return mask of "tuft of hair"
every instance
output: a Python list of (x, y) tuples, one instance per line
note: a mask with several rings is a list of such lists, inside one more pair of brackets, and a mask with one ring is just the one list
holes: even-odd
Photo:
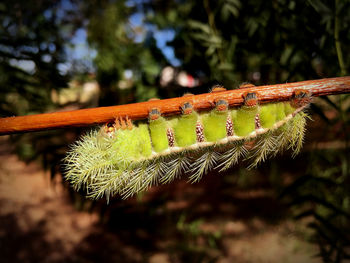
[(223, 85), (219, 84), (216, 84), (212, 86), (210, 92), (213, 93), (219, 92), (226, 91), (226, 89)]
[(258, 98), (257, 98), (258, 96), (256, 92), (244, 92), (242, 96), (244, 100), (244, 105), (250, 107), (256, 106), (258, 103)]
[(242, 83), (239, 87), (239, 89), (248, 88), (256, 87), (255, 86), (255, 85), (248, 82), (246, 82)]

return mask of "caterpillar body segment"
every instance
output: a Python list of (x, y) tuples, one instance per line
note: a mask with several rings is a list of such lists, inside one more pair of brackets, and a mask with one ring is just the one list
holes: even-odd
[(66, 177), (76, 189), (85, 188), (88, 196), (92, 198), (109, 197), (118, 194), (125, 198), (129, 197), (159, 183), (168, 183), (184, 174), (188, 175), (191, 182), (197, 182), (209, 171), (216, 168), (220, 171), (224, 171), (242, 160), (250, 161), (248, 168), (253, 168), (270, 156), (274, 156), (279, 152), (288, 149), (292, 150), (294, 156), (300, 151), (303, 141), (307, 116), (302, 110), (310, 103), (311, 98), (308, 92), (302, 90), (295, 92), (291, 101), (258, 105), (258, 93), (251, 92), (243, 94), (244, 103), (241, 107), (230, 109), (227, 101), (219, 98), (210, 112), (197, 113), (189, 101), (180, 106), (182, 115), (176, 117), (166, 118), (162, 116), (160, 110), (155, 108), (150, 110), (148, 122), (141, 122), (134, 126), (128, 118), (118, 118), (113, 125), (109, 124), (87, 134), (74, 144), (65, 159), (66, 166)]
[(150, 135), (154, 151), (159, 152), (160, 152), (168, 148), (169, 145), (168, 140), (167, 132), (168, 126), (167, 128), (167, 123), (163, 117), (161, 117), (161, 115), (158, 109), (152, 109), (149, 114), (149, 121)]
[(266, 128), (270, 129), (276, 122), (277, 115), (276, 104), (266, 104), (268, 105), (263, 105), (260, 107), (259, 108), (259, 119), (260, 127)]
[(198, 120), (198, 115), (193, 109), (192, 105), (188, 102), (186, 102), (182, 107), (182, 113), (183, 113), (181, 117), (173, 119), (173, 123), (172, 121), (175, 137), (175, 141), (177, 146), (181, 147), (185, 147), (190, 146), (196, 143), (197, 141), (196, 128)]
[(205, 140), (211, 142), (215, 142), (226, 137), (227, 135), (227, 131), (226, 127), (228, 118), (228, 105), (227, 101), (223, 100), (218, 100), (216, 103), (216, 107), (210, 113), (202, 114), (201, 117), (201, 122), (203, 126)]
[(275, 108), (276, 116), (276, 122), (281, 121), (287, 116), (285, 109), (285, 105), (288, 103), (277, 103), (275, 104), (276, 110)]

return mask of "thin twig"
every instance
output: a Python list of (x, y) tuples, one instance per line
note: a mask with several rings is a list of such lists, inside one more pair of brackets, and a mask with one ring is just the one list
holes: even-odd
[(244, 88), (233, 90), (187, 96), (176, 98), (144, 102), (124, 105), (94, 108), (63, 112), (59, 112), (25, 116), (15, 117), (0, 118), (0, 135), (42, 130), (93, 125), (104, 123), (113, 122), (116, 117), (128, 117), (133, 120), (146, 119), (151, 108), (158, 108), (164, 116), (180, 114), (180, 106), (186, 102), (191, 102), (195, 109), (199, 111), (211, 109), (217, 99), (223, 99), (227, 100), (230, 106), (240, 106), (243, 102), (242, 94), (248, 91), (258, 93), (259, 103), (265, 103), (289, 100), (292, 96), (295, 89), (302, 89), (307, 90), (311, 93), (313, 97), (346, 93), (350, 93), (350, 77), (344, 77), (305, 81), (292, 83), (254, 87)]
[(335, 14), (334, 31), (334, 35), (336, 51), (340, 68), (341, 70), (341, 75), (344, 76), (346, 75), (346, 69), (341, 48), (341, 43), (339, 37), (340, 26), (339, 11), (339, 0), (336, 0), (335, 3)]

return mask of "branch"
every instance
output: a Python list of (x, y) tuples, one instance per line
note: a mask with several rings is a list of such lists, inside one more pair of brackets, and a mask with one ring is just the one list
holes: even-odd
[(185, 102), (191, 102), (194, 108), (199, 111), (211, 109), (217, 99), (223, 99), (227, 100), (230, 106), (241, 106), (243, 102), (242, 94), (248, 91), (258, 93), (259, 103), (265, 103), (289, 100), (292, 96), (295, 89), (302, 89), (310, 91), (313, 97), (346, 93), (350, 93), (350, 76), (345, 77), (330, 78), (282, 84), (242, 88), (233, 90), (174, 98), (170, 99), (158, 100), (124, 105), (94, 108), (63, 112), (58, 112), (24, 116), (14, 117), (0, 118), (0, 135), (60, 128), (84, 126), (94, 125), (104, 123), (113, 122), (116, 117), (128, 117), (133, 120), (146, 119), (151, 108), (158, 108), (164, 116), (180, 114), (180, 106)]

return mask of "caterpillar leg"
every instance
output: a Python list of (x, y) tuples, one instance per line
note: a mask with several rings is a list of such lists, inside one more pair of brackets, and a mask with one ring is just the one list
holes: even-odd
[(265, 161), (275, 150), (277, 145), (277, 138), (273, 132), (274, 131), (269, 131), (266, 133), (261, 135), (256, 139), (254, 147), (250, 150), (250, 153), (248, 159), (250, 159), (252, 163), (248, 166), (248, 169), (251, 169), (255, 167), (261, 162)]
[(122, 190), (121, 194), (123, 198), (127, 198), (137, 193), (144, 191), (152, 186), (157, 185), (163, 176), (168, 173), (168, 167), (166, 163), (162, 157), (155, 160), (145, 162), (142, 166), (134, 170), (133, 173), (134, 173), (132, 177)]
[(167, 164), (166, 170), (161, 177), (160, 180), (161, 183), (168, 183), (172, 182), (175, 178), (179, 178), (181, 174), (187, 171), (188, 171), (189, 167), (190, 167), (191, 159), (187, 156), (186, 152), (182, 152), (177, 154), (176, 155), (175, 153), (173, 157), (166, 160), (166, 166)]
[(240, 159), (242, 159), (246, 158), (248, 154), (248, 150), (245, 145), (245, 140), (240, 140), (232, 142), (226, 147), (231, 148), (222, 153), (219, 159), (219, 163), (218, 167), (220, 172), (224, 171), (228, 169), (238, 163)]
[(195, 183), (193, 182), (198, 182), (202, 177), (202, 176), (215, 167), (218, 162), (220, 155), (218, 152), (216, 152), (214, 147), (209, 147), (204, 154), (203, 154), (194, 161), (191, 165), (190, 169), (191, 175), (189, 178), (190, 182)]

